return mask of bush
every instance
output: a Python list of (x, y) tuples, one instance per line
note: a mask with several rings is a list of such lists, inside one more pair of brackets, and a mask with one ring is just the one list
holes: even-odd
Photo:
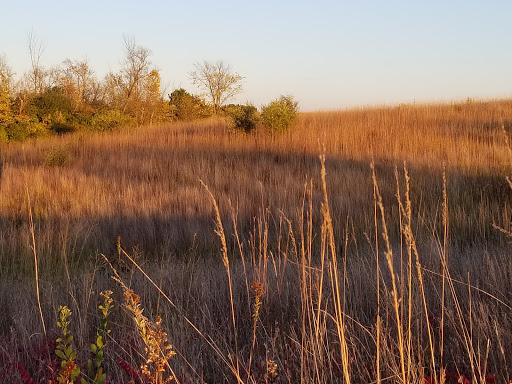
[(252, 105), (248, 104), (244, 105), (237, 105), (231, 104), (223, 108), (224, 112), (231, 120), (231, 127), (235, 129), (243, 132), (248, 133), (255, 129), (259, 121), (259, 115), (256, 107)]
[(34, 99), (28, 109), (30, 114), (37, 117), (41, 121), (42, 121), (49, 116), (55, 115), (59, 115), (61, 120), (65, 120), (74, 113), (73, 102), (65, 93), (61, 87), (54, 87), (49, 89), (39, 96)]
[(211, 115), (211, 109), (197, 96), (190, 94), (185, 89), (181, 88), (172, 92), (169, 96), (170, 99), (169, 103), (173, 110), (173, 115), (175, 120), (180, 120), (185, 121), (203, 118), (207, 117)]
[(0, 125), (0, 142), (8, 142), (9, 140), (9, 138), (5, 129), (6, 128)]
[(7, 135), (8, 141), (22, 141), (31, 138), (44, 136), (48, 136), (50, 133), (46, 124), (29, 120), (28, 121), (20, 120), (15, 122), (8, 125), (5, 129)]
[(92, 116), (90, 124), (90, 129), (94, 131), (110, 131), (116, 128), (133, 124), (134, 120), (131, 116), (124, 114), (118, 110), (100, 110)]
[(266, 129), (272, 133), (281, 133), (287, 131), (291, 126), (298, 114), (298, 102), (294, 101), (292, 96), (281, 96), (280, 98), (271, 102), (267, 105), (262, 107), (261, 116), (261, 120)]

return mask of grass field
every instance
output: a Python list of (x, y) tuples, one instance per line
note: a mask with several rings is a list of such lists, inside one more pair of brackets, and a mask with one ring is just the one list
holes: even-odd
[[(213, 120), (142, 128), (102, 135), (72, 135), (0, 146), (3, 169), (0, 191), (0, 305), (0, 330), (6, 340), (1, 343), (0, 376), (4, 382), (18, 361), (22, 361), (34, 377), (47, 375), (38, 348), (45, 343), (36, 299), (34, 260), (38, 259), (41, 311), (51, 337), (55, 336), (59, 304), (71, 307), (76, 346), (84, 357), (95, 334), (100, 290), (112, 289), (117, 310), (110, 319), (113, 339), (105, 353), (105, 369), (114, 383), (130, 381), (117, 361), (121, 358), (137, 368), (144, 350), (128, 315), (119, 310), (123, 299), (119, 285), (110, 279), (112, 272), (100, 255), (106, 255), (129, 287), (139, 294), (148, 319), (158, 315), (177, 354), (169, 362), (173, 378), (183, 383), (288, 383), (457, 382), (462, 374), (474, 383), (507, 382), (512, 376), (511, 351), (512, 299), (510, 287), (512, 267), (507, 233), (511, 230), (512, 194), (506, 178), (511, 172), (512, 158), (508, 141), (512, 124), (512, 100), (480, 102), (470, 100), (460, 103), (369, 108), (301, 114), (291, 132), (275, 137), (262, 132), (246, 135), (230, 131), (225, 121)], [(168, 301), (125, 256), (129, 254), (167, 296)]]

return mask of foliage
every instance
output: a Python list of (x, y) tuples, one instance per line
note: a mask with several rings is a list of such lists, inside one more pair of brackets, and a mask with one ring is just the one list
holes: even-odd
[(90, 125), (89, 128), (94, 131), (110, 131), (116, 128), (133, 124), (134, 121), (133, 118), (128, 115), (124, 114), (118, 110), (105, 109), (97, 112), (91, 117)]
[(19, 120), (12, 123), (8, 125), (5, 129), (7, 136), (8, 141), (22, 141), (30, 138), (46, 136), (50, 133), (46, 124), (32, 120), (28, 119), (26, 120)]
[(59, 306), (59, 320), (56, 325), (61, 329), (62, 336), (57, 339), (57, 345), (55, 353), (61, 360), (61, 368), (58, 375), (58, 383), (74, 383), (78, 378), (80, 374), (80, 368), (75, 361), (77, 356), (73, 346), (73, 336), (69, 334), (68, 327), (70, 323), (69, 317), (71, 316), (71, 311), (65, 306)]
[(11, 122), (13, 115), (11, 107), (11, 94), (12, 72), (8, 66), (4, 57), (0, 55), (0, 126), (5, 126)]
[(169, 96), (170, 100), (169, 103), (173, 110), (173, 117), (177, 120), (187, 121), (206, 117), (210, 115), (210, 110), (198, 96), (190, 94), (185, 89), (181, 88), (173, 91)]
[(294, 101), (292, 96), (281, 96), (280, 98), (270, 102), (268, 105), (262, 107), (261, 112), (261, 119), (263, 124), (268, 131), (274, 134), (277, 133), (281, 133), (287, 131), (291, 126), (295, 120), (298, 114), (298, 102)]
[(0, 127), (0, 142), (8, 142), (9, 140), (9, 138), (5, 127), (1, 126)]
[(109, 290), (99, 293), (104, 299), (104, 304), (99, 306), (102, 316), (101, 321), (96, 334), (96, 342), (91, 345), (91, 352), (95, 359), (88, 359), (88, 366), (89, 372), (94, 379), (93, 384), (102, 384), (107, 379), (106, 375), (103, 371), (102, 363), (104, 354), (104, 349), (107, 344), (106, 336), (112, 331), (107, 328), (108, 317), (110, 312), (113, 307), (112, 291)]
[(244, 78), (237, 73), (232, 71), (230, 66), (221, 61), (214, 63), (206, 61), (202, 63), (194, 63), (195, 69), (189, 74), (194, 84), (198, 86), (210, 100), (214, 114), (218, 114), (224, 103), (242, 91), (241, 81)]
[(73, 101), (66, 94), (63, 88), (59, 87), (53, 87), (34, 99), (29, 108), (31, 114), (39, 119), (39, 121), (51, 121), (52, 116), (57, 116), (57, 122), (62, 122), (74, 112)]
[(255, 129), (259, 121), (259, 115), (256, 107), (250, 104), (242, 105), (237, 105), (231, 104), (223, 108), (224, 112), (230, 117), (231, 121), (231, 125), (234, 129), (245, 132), (245, 133), (249, 133)]

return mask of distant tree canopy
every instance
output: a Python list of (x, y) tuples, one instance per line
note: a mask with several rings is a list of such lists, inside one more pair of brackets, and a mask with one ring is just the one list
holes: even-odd
[(262, 108), (261, 116), (256, 107), (249, 105), (226, 104), (242, 91), (242, 76), (232, 70), (230, 66), (222, 61), (195, 63), (193, 71), (189, 73), (192, 81), (201, 91), (200, 95), (192, 94), (181, 88), (175, 90), (169, 95), (169, 100), (164, 100), (161, 73), (151, 62), (151, 51), (135, 42), (134, 38), (125, 36), (123, 40), (124, 57), (119, 68), (108, 72), (102, 79), (98, 79), (87, 60), (74, 60), (67, 58), (59, 65), (49, 68), (43, 66), (45, 43), (31, 32), (28, 37), (29, 69), (16, 79), (4, 56), (0, 54), (0, 142), (25, 139), (33, 137), (63, 134), (79, 130), (96, 131), (106, 131), (125, 126), (198, 119), (214, 115), (227, 117), (233, 129), (247, 133), (253, 131), (258, 124), (262, 123), (273, 133), (287, 128), (297, 112), (297, 104), (290, 98), (283, 97)]
[(30, 33), (28, 44), (31, 68), (19, 80), (13, 82), (13, 74), (4, 56), (0, 56), (0, 141), (21, 140), (31, 137), (60, 134), (77, 130), (103, 131), (126, 125), (139, 125), (172, 120), (170, 104), (163, 99), (160, 72), (152, 66), (150, 59), (151, 51), (137, 44), (133, 38), (124, 37), (124, 60), (119, 70), (108, 73), (102, 81), (98, 80), (86, 60), (77, 60), (65, 59), (61, 65), (46, 70), (41, 63), (44, 52), (44, 43)]

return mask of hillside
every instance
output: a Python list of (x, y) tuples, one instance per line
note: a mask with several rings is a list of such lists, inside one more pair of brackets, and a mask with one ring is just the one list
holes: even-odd
[[(59, 303), (71, 301), (81, 317), (79, 332), (84, 339), (92, 330), (88, 324), (95, 305), (91, 294), (111, 285), (101, 254), (110, 258), (144, 297), (149, 314), (161, 314), (170, 328), (169, 338), (183, 356), (173, 362), (195, 379), (189, 382), (236, 382), (230, 375), (251, 366), (253, 353), (261, 364), (273, 360), (281, 368), (275, 382), (336, 382), (350, 355), (352, 383), (376, 381), (375, 348), (379, 351), (382, 374), (402, 376), (400, 365), (404, 352), (409, 353), (409, 382), (421, 382), (427, 371), (414, 371), (415, 363), (432, 372), (432, 360), (453, 370), (465, 370), (485, 381), (486, 369), (472, 366), (483, 357), (487, 338), (494, 340), (487, 358), (493, 374), (506, 375), (505, 368), (512, 370), (503, 348), (509, 348), (512, 313), (510, 292), (507, 230), (511, 229), (512, 193), (505, 177), (511, 173), (510, 135), (512, 128), (512, 100), (468, 102), (431, 105), (410, 105), (300, 114), (292, 131), (274, 137), (262, 131), (245, 134), (231, 131), (225, 121), (210, 119), (130, 129), (100, 134), (75, 134), (0, 145), (3, 170), (0, 191), (0, 268), (5, 279), (0, 283), (4, 312), (0, 317), (0, 331), (5, 334), (13, 326), (25, 344), (27, 335), (40, 332), (38, 322), (28, 313), (34, 305), (33, 292), (21, 287), (33, 281), (34, 243), (43, 283), (45, 318), (54, 320)], [(160, 302), (159, 296), (122, 255), (120, 247), (134, 257), (181, 309), (177, 313)], [(185, 314), (219, 345), (222, 353), (211, 358), (202, 338), (196, 338), (183, 319)], [(264, 287), (262, 314), (258, 326), (252, 324), (255, 294), (249, 287), (255, 281)], [(214, 208), (209, 190), (218, 204), (227, 246), (222, 253)], [(425, 314), (446, 323), (446, 334), (440, 337), (425, 321)], [(429, 345), (429, 331), (451, 348), (450, 356), (438, 354), (442, 347)], [(427, 271), (424, 281), (415, 277), (415, 246)], [(396, 313), (410, 322), (407, 334), (396, 334)], [(329, 214), (325, 210), (326, 204), (320, 155), (324, 155)], [(218, 363), (217, 357), (231, 355), (240, 347), (240, 360)], [(6, 300), (19, 288), (24, 307)], [(388, 232), (383, 240), (378, 188)], [(226, 285), (226, 259), (231, 261), (233, 281)], [(468, 297), (468, 288), (460, 280), (473, 283), (476, 291)], [(456, 320), (468, 312), (472, 324)], [(396, 272), (398, 288), (392, 288), (391, 278)], [(388, 255), (399, 270), (389, 270)], [(376, 257), (382, 273), (375, 276)], [(383, 323), (375, 323), (378, 307)], [(254, 378), (242, 382), (271, 382)], [(373, 161), (377, 185), (372, 181)], [(225, 381), (215, 381), (221, 371)], [(400, 295), (403, 304), (392, 301)], [(412, 210), (407, 217), (406, 203)]]

